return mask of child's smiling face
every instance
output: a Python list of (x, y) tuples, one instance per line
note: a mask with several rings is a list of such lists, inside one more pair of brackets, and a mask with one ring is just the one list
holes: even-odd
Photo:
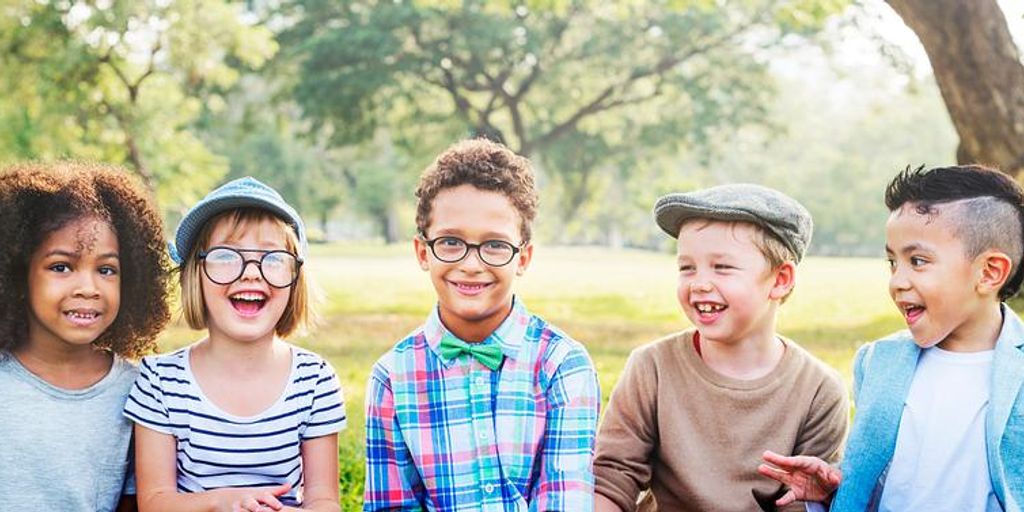
[[(224, 285), (213, 282), (205, 272), (201, 272), (201, 283), (204, 303), (207, 309), (207, 321), (211, 339), (226, 339), (243, 342), (264, 341), (274, 339), (275, 327), (286, 310), (292, 288), (274, 288), (264, 280), (257, 265), (263, 253), (241, 251), (246, 262), (241, 276), (233, 282)], [(206, 247), (229, 247), (237, 250), (250, 249), (261, 251), (288, 250), (285, 234), (281, 226), (268, 218), (257, 221), (246, 221), (236, 227), (222, 218), (213, 229)]]
[[(684, 224), (679, 233), (677, 247), (678, 280), (677, 297), (685, 314), (698, 329), (703, 339), (733, 344), (756, 338), (774, 335), (775, 300), (783, 298), (792, 286), (792, 280), (778, 281), (779, 272), (770, 268), (767, 260), (755, 243), (756, 227), (746, 223), (696, 220)], [(792, 263), (785, 263), (787, 276), (791, 277)]]
[[(437, 259), (423, 239), (416, 237), (414, 244), (417, 258), (423, 270), (428, 271), (438, 297), (441, 320), (456, 336), (468, 341), (481, 341), (498, 327), (510, 311), (515, 277), (522, 274), (528, 266), (532, 255), (532, 244), (526, 244), (507, 265), (499, 266), (489, 265), (480, 260), (476, 250), (471, 250), (460, 262), (446, 263)], [(471, 185), (465, 184), (440, 191), (433, 201), (426, 237), (430, 240), (445, 236), (457, 237), (470, 244), (479, 244), (486, 241), (499, 240), (518, 247), (522, 244), (519, 213), (506, 196), (498, 192), (481, 190)]]
[(31, 343), (42, 343), (52, 346), (87, 346), (98, 338), (116, 319), (120, 305), (120, 271), (119, 248), (117, 236), (110, 224), (100, 219), (91, 217), (71, 222), (49, 234), (31, 255), (28, 265), (28, 299), (29, 305), (28, 336)]
[(886, 250), (891, 269), (889, 291), (892, 299), (904, 318), (916, 343), (923, 348), (939, 344), (946, 348), (976, 336), (977, 322), (985, 316), (978, 312), (992, 300), (982, 296), (975, 289), (981, 273), (979, 258), (970, 259), (948, 216), (955, 206), (949, 204), (933, 206), (930, 213), (920, 213), (914, 203), (907, 203), (890, 215), (886, 230)]

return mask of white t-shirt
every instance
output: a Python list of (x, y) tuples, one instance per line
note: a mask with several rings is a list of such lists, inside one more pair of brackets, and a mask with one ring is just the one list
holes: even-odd
[(922, 351), (903, 410), (894, 453), (885, 481), (879, 511), (1001, 511), (990, 481), (985, 440), (985, 421), (990, 397), (991, 367), (994, 351), (958, 353), (934, 347)]

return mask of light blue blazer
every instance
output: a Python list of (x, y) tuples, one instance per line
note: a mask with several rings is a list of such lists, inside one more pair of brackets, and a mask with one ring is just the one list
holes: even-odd
[[(862, 512), (876, 507), (884, 480), (884, 474), (893, 455), (903, 409), (921, 351), (907, 331), (902, 331), (859, 348), (854, 361), (854, 389), (856, 408), (855, 416), (842, 464), (843, 480), (831, 506), (831, 511)], [(1024, 502), (1024, 323), (1010, 308), (1002, 304), (1003, 323), (996, 345), (992, 368), (991, 396), (986, 418), (986, 441), (990, 477), (994, 491), (1007, 512), (1020, 512)]]

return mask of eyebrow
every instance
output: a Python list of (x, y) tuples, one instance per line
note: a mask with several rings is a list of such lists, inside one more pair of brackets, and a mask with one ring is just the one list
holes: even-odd
[[(728, 253), (720, 252), (722, 253), (713, 253), (706, 255), (711, 259), (727, 259), (735, 256)], [(677, 259), (682, 259), (684, 258), (693, 259), (694, 257), (690, 255), (683, 255), (677, 254)]]
[[(481, 238), (482, 241), (493, 240), (514, 240), (514, 238), (498, 232), (486, 232)], [(453, 236), (463, 238), (467, 237), (464, 233), (456, 229), (442, 229), (437, 231), (437, 237), (444, 236)]]
[[(55, 256), (62, 256), (70, 258), (80, 258), (82, 253), (75, 251), (70, 251), (62, 249), (56, 249), (45, 253), (42, 257), (47, 258)], [(104, 254), (97, 255), (97, 259), (107, 259), (111, 258), (115, 259), (119, 259), (119, 253), (115, 252), (102, 253)]]
[[(917, 251), (934, 252), (932, 249), (925, 245), (915, 242), (903, 246), (898, 253), (905, 254), (911, 253)], [(885, 249), (888, 254), (896, 254), (897, 252), (892, 249), (889, 245), (886, 245)]]

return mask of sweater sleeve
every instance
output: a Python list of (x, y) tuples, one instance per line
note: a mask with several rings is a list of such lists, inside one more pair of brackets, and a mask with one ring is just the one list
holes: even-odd
[(652, 474), (651, 455), (658, 443), (656, 399), (657, 395), (657, 375), (650, 350), (638, 349), (630, 355), (622, 375), (611, 395), (608, 407), (598, 432), (594, 465), (596, 491), (614, 502), (624, 511), (635, 511), (638, 494), (649, 486)]
[(841, 377), (833, 370), (823, 378), (813, 398), (805, 420), (798, 435), (794, 451), (794, 455), (808, 455), (818, 457), (830, 463), (837, 463), (842, 455), (842, 450), (849, 425), (849, 401), (846, 388)]

